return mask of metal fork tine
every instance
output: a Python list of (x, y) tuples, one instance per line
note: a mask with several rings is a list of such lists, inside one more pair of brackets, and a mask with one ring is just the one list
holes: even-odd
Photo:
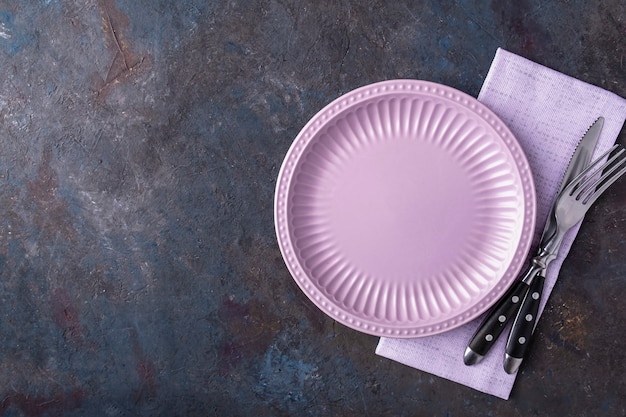
[[(576, 191), (588, 189), (588, 186), (593, 179), (594, 179), (595, 175), (588, 175), (598, 172), (597, 167), (601, 164), (603, 164), (600, 170), (604, 169), (609, 162), (604, 162), (605, 158), (617, 149), (621, 147), (620, 145), (615, 145), (603, 154), (593, 162), (573, 180), (571, 182), (565, 189), (569, 195), (573, 195)], [(621, 154), (621, 152), (617, 155)]]
[[(602, 185), (594, 190), (593, 193), (586, 198), (585, 204), (589, 205), (593, 204), (600, 195), (611, 185), (624, 174), (626, 173), (626, 159), (622, 159), (619, 164), (613, 167), (607, 175), (603, 175), (604, 179)], [(616, 170), (621, 166), (621, 167), (617, 172)]]
[[(597, 186), (600, 185), (616, 171), (624, 162), (626, 149), (621, 148), (617, 153), (613, 155), (600, 167), (594, 170), (594, 173), (587, 178), (583, 183), (575, 189), (577, 199), (581, 199), (586, 202), (587, 199), (597, 190)], [(599, 159), (602, 160), (603, 156)], [(613, 148), (614, 150), (617, 146)]]

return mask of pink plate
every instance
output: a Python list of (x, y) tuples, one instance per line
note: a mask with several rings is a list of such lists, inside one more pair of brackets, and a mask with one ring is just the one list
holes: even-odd
[(369, 334), (392, 337), (417, 337), (435, 334), (460, 326), (484, 312), (502, 295), (516, 277), (526, 257), (533, 235), (535, 219), (535, 190), (528, 162), (512, 133), (497, 116), (474, 98), (452, 88), (430, 82), (410, 80), (392, 80), (362, 87), (339, 98), (324, 108), (303, 128), (288, 151), (277, 180), (275, 203), (275, 222), (278, 242), (288, 268), (298, 285), (317, 306), (334, 319), (350, 327)]

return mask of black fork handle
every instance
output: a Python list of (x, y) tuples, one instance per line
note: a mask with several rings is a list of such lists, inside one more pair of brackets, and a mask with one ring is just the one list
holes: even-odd
[(545, 277), (541, 274), (538, 274), (531, 283), (529, 290), (525, 296), (514, 322), (508, 338), (505, 353), (504, 367), (506, 372), (511, 374), (517, 371), (525, 356), (531, 341), (538, 318), (538, 312), (543, 290)]

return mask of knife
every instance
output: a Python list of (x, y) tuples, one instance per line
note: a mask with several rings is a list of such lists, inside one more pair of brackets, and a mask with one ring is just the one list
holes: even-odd
[[(506, 326), (516, 317), (515, 322), (510, 334), (505, 355), (504, 368), (509, 373), (513, 373), (519, 368), (530, 341), (536, 323), (538, 310), (545, 277), (545, 270), (544, 266), (532, 262), (527, 271), (505, 294), (486, 317), (470, 340), (464, 354), (464, 362), (467, 366), (479, 363), (491, 348)], [(557, 195), (558, 196), (566, 185), (581, 172), (589, 164), (605, 119), (600, 116), (586, 132), (579, 143), (569, 163), (562, 180)], [(556, 219), (553, 205), (542, 234), (539, 247), (543, 248), (556, 232)], [(559, 245), (553, 249), (554, 253), (558, 253)]]
[[(562, 241), (552, 245), (551, 240), (555, 235), (557, 224), (553, 205), (542, 235), (538, 257), (533, 260), (533, 264), (538, 269), (535, 275), (527, 275), (525, 282), (529, 287), (511, 328), (505, 349), (504, 366), (505, 371), (510, 374), (515, 373), (519, 368), (524, 358), (536, 326), (539, 307), (541, 299), (547, 266), (558, 254)], [(604, 118), (600, 117), (591, 126), (581, 140), (569, 164), (557, 194), (557, 199), (563, 190), (589, 163), (604, 123)]]

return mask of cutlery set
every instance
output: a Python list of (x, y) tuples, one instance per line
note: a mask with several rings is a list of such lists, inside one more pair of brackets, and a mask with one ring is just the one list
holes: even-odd
[(604, 120), (601, 116), (588, 130), (579, 143), (564, 175), (561, 185), (551, 209), (541, 238), (537, 255), (532, 259), (529, 267), (490, 311), (469, 342), (464, 354), (464, 364), (473, 365), (481, 361), (507, 326), (512, 323), (504, 354), (504, 370), (511, 374), (517, 371), (523, 360), (535, 329), (547, 267), (557, 256), (565, 234), (582, 219), (590, 207), (605, 190), (626, 172), (626, 150), (620, 145), (615, 145), (607, 152), (593, 162), (589, 163), (603, 124)]

